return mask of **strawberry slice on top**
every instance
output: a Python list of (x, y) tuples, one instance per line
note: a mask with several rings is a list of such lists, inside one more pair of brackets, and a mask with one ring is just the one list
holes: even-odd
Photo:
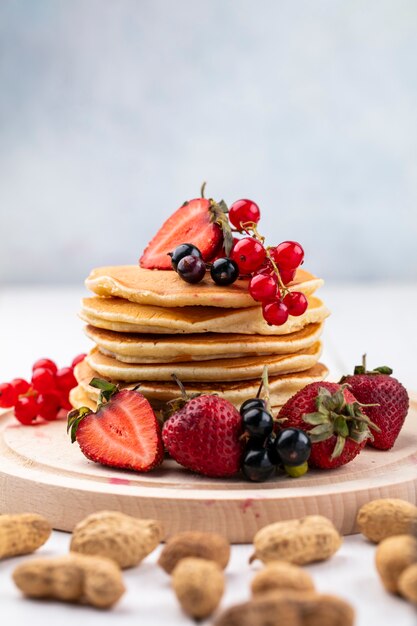
[(70, 412), (68, 416), (68, 426), (67, 430), (71, 432), (71, 442), (77, 441), (83, 454), (92, 461), (108, 466), (145, 472), (159, 465), (163, 459), (163, 446), (160, 426), (151, 406), (144, 396), (137, 391), (132, 389), (119, 390), (117, 386), (100, 379), (93, 379), (89, 384), (101, 390), (97, 411), (93, 412), (85, 407)]
[(217, 202), (211, 199), (204, 198), (204, 184), (201, 197), (186, 202), (168, 218), (147, 246), (138, 264), (143, 268), (151, 269), (168, 270), (172, 269), (169, 253), (173, 251), (177, 246), (186, 242), (195, 245), (200, 251), (205, 262), (211, 261), (222, 246), (225, 238), (232, 238), (227, 216), (227, 207), (223, 201)]

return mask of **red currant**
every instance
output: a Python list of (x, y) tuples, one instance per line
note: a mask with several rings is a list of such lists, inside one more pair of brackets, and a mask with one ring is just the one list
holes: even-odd
[(277, 282), (276, 278), (272, 275), (261, 274), (257, 274), (251, 278), (249, 285), (249, 292), (253, 299), (257, 301), (264, 302), (273, 300), (277, 295)]
[(56, 376), (56, 383), (60, 391), (66, 392), (68, 393), (71, 389), (77, 385), (77, 382), (74, 375), (72, 367), (65, 367), (58, 370)]
[(262, 306), (263, 312), (263, 316), (266, 322), (270, 325), (283, 325), (287, 320), (289, 315), (287, 307), (282, 301), (277, 301), (266, 303)]
[(59, 394), (56, 392), (47, 392), (39, 395), (37, 399), (37, 405), (38, 415), (48, 421), (52, 421), (56, 419), (59, 411), (61, 407), (61, 402)]
[(55, 389), (56, 387), (55, 376), (53, 372), (49, 369), (41, 367), (34, 370), (32, 376), (32, 384), (34, 388), (40, 393), (45, 393)]
[(275, 271), (270, 261), (266, 260), (260, 267), (257, 271), (256, 273), (258, 274), (262, 274), (267, 275), (275, 274)]
[(13, 407), (17, 399), (15, 388), (9, 383), (0, 383), (0, 408), (8, 408)]
[(287, 270), (296, 268), (302, 263), (304, 256), (304, 251), (299, 243), (291, 241), (286, 241), (281, 243), (276, 247), (270, 249), (270, 254), (279, 267), (279, 269)]
[(14, 389), (15, 391), (17, 396), (25, 394), (29, 391), (30, 387), (30, 383), (25, 380), (21, 378), (14, 378), (10, 383)]
[(242, 199), (233, 203), (229, 210), (229, 220), (233, 226), (239, 230), (244, 230), (243, 225), (249, 223), (258, 223), (260, 219), (260, 211), (258, 205), (250, 200)]
[(54, 375), (57, 371), (57, 366), (53, 360), (47, 358), (43, 358), (36, 361), (33, 366), (32, 369), (33, 373), (36, 369), (42, 368), (49, 369)]
[(306, 310), (308, 306), (308, 301), (306, 297), (303, 293), (299, 292), (290, 292), (284, 297), (283, 302), (287, 306), (289, 314), (293, 316), (299, 316), (303, 314)]
[(82, 353), (78, 355), (72, 360), (71, 367), (72, 368), (73, 368), (79, 363), (83, 361), (87, 355), (84, 353)]
[(60, 392), (60, 404), (61, 408), (67, 411), (68, 411), (72, 410), (73, 406), (71, 404), (69, 400), (69, 396), (68, 392)]
[(30, 425), (34, 420), (37, 416), (38, 412), (37, 402), (35, 396), (25, 396), (18, 398), (15, 407), (15, 416), (18, 420), (20, 422), (25, 425)]
[(249, 274), (255, 271), (264, 263), (266, 256), (266, 252), (262, 244), (254, 238), (246, 237), (238, 241), (233, 248), (230, 256), (237, 264), (241, 274)]
[(280, 275), (282, 282), (286, 285), (293, 281), (295, 277), (296, 273), (296, 269), (290, 269), (288, 270), (284, 269), (280, 269)]

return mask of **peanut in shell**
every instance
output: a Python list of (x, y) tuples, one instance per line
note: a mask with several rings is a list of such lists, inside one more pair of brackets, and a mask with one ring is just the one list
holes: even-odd
[(315, 516), (307, 516), (303, 518), (273, 523), (263, 528), (257, 532), (254, 538), (254, 545), (255, 551), (249, 562), (259, 559), (265, 563), (278, 560), (300, 565), (328, 559), (337, 552), (342, 543), (342, 539), (332, 522), (327, 517), (317, 515)]
[(160, 555), (158, 564), (170, 575), (178, 562), (182, 559), (188, 557), (196, 557), (214, 561), (223, 569), (227, 566), (230, 556), (230, 544), (223, 536), (216, 533), (193, 531), (185, 531), (172, 536), (165, 545)]
[(417, 533), (417, 507), (409, 502), (404, 500), (392, 498), (374, 500), (362, 506), (357, 515), (357, 523), (359, 530), (366, 538), (375, 543), (379, 543), (388, 537), (397, 535)]

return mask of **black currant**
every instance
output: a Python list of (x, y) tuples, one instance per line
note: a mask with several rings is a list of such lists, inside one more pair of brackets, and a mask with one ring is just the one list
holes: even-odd
[(249, 437), (249, 438), (246, 443), (245, 452), (249, 452), (251, 450), (261, 450), (266, 449), (266, 440), (260, 437)]
[(206, 270), (205, 264), (202, 258), (194, 256), (189, 255), (182, 258), (178, 263), (177, 268), (177, 272), (180, 277), (185, 281), (192, 284), (200, 282), (204, 278)]
[(268, 453), (266, 449), (262, 448), (263, 449), (252, 449), (246, 452), (242, 464), (242, 472), (246, 479), (256, 482), (263, 482), (272, 476), (275, 472), (275, 465), (270, 461)]
[(272, 463), (276, 466), (280, 466), (282, 463), (281, 464), (281, 459), (276, 449), (275, 443), (276, 439), (276, 435), (272, 432), (266, 440), (265, 445), (265, 446), (268, 452), (269, 457)]
[(243, 415), (246, 411), (251, 409), (254, 408), (258, 408), (265, 409), (266, 407), (266, 403), (263, 399), (259, 398), (252, 398), (254, 399), (250, 399), (246, 400), (241, 406), (240, 409), (240, 413), (243, 417)]
[(299, 466), (304, 464), (309, 458), (311, 451), (311, 441), (307, 434), (303, 430), (295, 428), (285, 428), (278, 433), (275, 442), (275, 448), (282, 462), (286, 466)]
[(239, 270), (238, 266), (234, 260), (227, 258), (219, 258), (213, 262), (211, 269), (211, 276), (214, 282), (219, 285), (229, 285), (235, 282), (239, 275)]
[(260, 408), (254, 408), (244, 411), (242, 417), (244, 429), (250, 436), (266, 438), (273, 430), (273, 419), (270, 413), (264, 409)]
[(188, 243), (184, 243), (177, 246), (172, 253), (168, 253), (171, 257), (171, 263), (174, 270), (177, 271), (177, 267), (180, 260), (187, 256), (193, 256), (201, 258), (202, 256), (200, 251), (197, 247), (192, 244)]

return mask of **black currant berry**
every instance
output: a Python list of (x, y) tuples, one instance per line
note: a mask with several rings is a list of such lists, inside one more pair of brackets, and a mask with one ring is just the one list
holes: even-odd
[(178, 264), (181, 259), (187, 256), (193, 256), (201, 258), (202, 256), (200, 251), (197, 247), (192, 244), (186, 243), (177, 246), (172, 253), (168, 253), (171, 258), (171, 263), (174, 270), (177, 271)]
[(276, 466), (280, 466), (282, 463), (281, 464), (281, 459), (276, 449), (275, 443), (276, 439), (276, 435), (272, 432), (266, 440), (265, 444), (265, 448), (267, 449), (269, 457), (272, 463)]
[(268, 453), (266, 449), (251, 449), (245, 453), (242, 465), (242, 472), (246, 479), (255, 482), (263, 482), (272, 476), (275, 472), (275, 465), (271, 463)]
[(273, 419), (270, 413), (268, 413), (265, 409), (259, 408), (254, 408), (244, 411), (242, 417), (244, 429), (250, 436), (266, 438), (273, 430)]
[(211, 269), (211, 276), (213, 280), (216, 284), (225, 286), (234, 283), (237, 279), (239, 275), (239, 269), (237, 264), (232, 259), (226, 258), (219, 258), (213, 262)]
[(202, 258), (194, 256), (189, 255), (182, 258), (178, 263), (177, 268), (177, 272), (180, 277), (185, 281), (192, 284), (200, 282), (204, 278), (206, 270), (205, 264)]
[(299, 466), (305, 463), (309, 458), (311, 451), (311, 440), (305, 432), (296, 428), (285, 428), (278, 433), (275, 442), (275, 448), (282, 462), (286, 466)]
[(258, 408), (265, 409), (266, 407), (266, 402), (263, 400), (259, 398), (252, 398), (254, 399), (249, 399), (247, 400), (241, 405), (240, 410), (240, 414), (243, 416), (244, 413), (249, 410), (253, 408)]

